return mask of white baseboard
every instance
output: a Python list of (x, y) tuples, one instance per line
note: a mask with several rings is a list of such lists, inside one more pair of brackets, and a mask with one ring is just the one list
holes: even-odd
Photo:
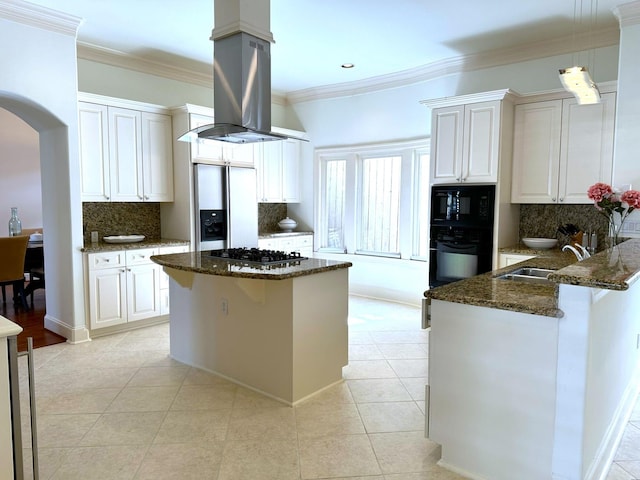
[(86, 342), (91, 340), (90, 338), (89, 331), (85, 326), (73, 327), (60, 320), (49, 315), (45, 314), (44, 321), (44, 326), (45, 328), (66, 338), (68, 343), (72, 343), (73, 344)]
[(617, 450), (634, 409), (640, 388), (639, 377), (640, 379), (640, 363), (636, 368), (635, 374), (625, 390), (623, 397), (596, 454), (594, 460), (591, 464), (585, 476), (585, 480), (606, 480)]

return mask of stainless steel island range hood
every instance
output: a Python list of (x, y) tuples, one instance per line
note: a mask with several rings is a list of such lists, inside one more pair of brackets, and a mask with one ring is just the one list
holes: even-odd
[[(209, 139), (237, 143), (248, 143), (286, 139), (291, 137), (271, 131), (271, 72), (270, 41), (258, 37), (241, 29), (249, 23), (240, 19), (234, 23), (238, 28), (230, 30), (227, 24), (219, 28), (219, 15), (226, 13), (224, 4), (220, 11), (216, 4), (216, 26), (211, 38), (214, 42), (214, 69), (213, 78), (215, 123), (198, 127), (181, 136), (178, 140), (193, 141), (200, 139)], [(269, 28), (268, 14), (261, 16), (261, 20), (266, 23), (266, 32)], [(231, 10), (236, 14), (243, 11), (241, 5)], [(214, 35), (218, 30), (223, 30), (223, 35)], [(263, 8), (269, 9), (269, 0)]]

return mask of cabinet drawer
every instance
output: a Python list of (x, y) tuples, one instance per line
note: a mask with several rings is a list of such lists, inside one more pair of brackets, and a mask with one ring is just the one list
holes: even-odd
[(124, 251), (111, 251), (109, 252), (104, 252), (88, 254), (88, 262), (89, 270), (97, 270), (118, 267), (122, 267), (126, 264)]
[(299, 248), (313, 247), (313, 236), (311, 235), (302, 235), (304, 236), (300, 236), (296, 237), (296, 246)]
[(176, 245), (178, 246), (174, 246), (160, 247), (158, 255), (170, 254), (181, 253), (185, 253), (189, 251), (189, 246), (187, 245)]
[(126, 265), (129, 266), (148, 263), (151, 263), (150, 257), (158, 253), (158, 248), (149, 248), (145, 249), (126, 250)]

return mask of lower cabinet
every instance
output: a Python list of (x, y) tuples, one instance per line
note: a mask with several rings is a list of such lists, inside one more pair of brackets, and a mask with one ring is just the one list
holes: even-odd
[(530, 259), (535, 257), (535, 255), (513, 254), (501, 253), (499, 256), (499, 268), (505, 267), (511, 265)]
[(258, 240), (258, 248), (290, 252), (298, 252), (305, 257), (313, 257), (313, 234), (307, 235), (298, 235), (264, 238)]
[(188, 246), (178, 246), (160, 247), (90, 253), (86, 255), (87, 267), (89, 320), (91, 330), (114, 326), (169, 314), (169, 279), (160, 266), (150, 260), (151, 255), (188, 252)]
[(158, 253), (158, 248), (148, 248), (122, 251), (111, 251), (87, 254), (88, 269), (89, 315), (91, 329), (97, 329), (160, 316), (160, 266), (150, 261), (150, 257)]

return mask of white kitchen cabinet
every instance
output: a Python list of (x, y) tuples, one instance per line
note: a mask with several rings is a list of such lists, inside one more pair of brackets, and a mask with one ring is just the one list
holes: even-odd
[(172, 133), (171, 116), (147, 112), (142, 112), (142, 165), (143, 193), (145, 201), (162, 202), (172, 201), (174, 198), (173, 173)]
[(300, 165), (301, 145), (299, 140), (291, 139), (267, 142), (256, 146), (257, 157), (258, 201), (265, 203), (296, 203), (300, 201)]
[[(220, 141), (203, 139), (199, 139), (192, 143), (191, 153), (192, 157), (192, 162), (219, 165), (246, 166), (254, 166), (254, 144), (237, 144)], [(188, 113), (189, 130), (204, 125), (213, 124), (215, 119), (211, 116), (198, 113)]]
[(555, 99), (517, 105), (515, 109), (513, 169), (511, 202), (516, 203), (558, 203), (577, 204), (592, 203), (587, 196), (588, 187), (597, 182), (612, 183), (614, 122), (616, 93), (610, 92), (601, 94), (602, 103), (590, 105), (578, 105), (574, 98)]
[(535, 255), (516, 254), (508, 253), (500, 253), (499, 258), (499, 263), (498, 267), (500, 268), (504, 267), (525, 261), (535, 257)]
[(88, 301), (90, 326), (92, 330), (160, 316), (160, 266), (150, 261), (151, 256), (157, 254), (157, 248), (147, 248), (122, 251), (111, 251), (87, 254), (88, 286)]
[(171, 119), (168, 115), (88, 102), (79, 102), (79, 128), (82, 192), (82, 201), (107, 201), (130, 202), (153, 201), (162, 202), (173, 201), (173, 164)]
[(108, 136), (108, 121), (107, 106), (90, 103), (79, 103), (79, 117), (78, 115), (81, 179), (81, 194), (83, 201), (102, 202), (110, 200), (110, 195), (109, 151)]
[(258, 247), (262, 249), (266, 249), (289, 252), (298, 252), (305, 257), (313, 257), (313, 237), (312, 233), (307, 235), (297, 235), (285, 236), (262, 238), (258, 240)]
[(498, 171), (500, 148), (501, 100), (483, 102), (434, 108), (432, 112), (431, 159), (432, 166), (431, 177), (431, 184), (460, 183), (494, 183), (498, 181)]

